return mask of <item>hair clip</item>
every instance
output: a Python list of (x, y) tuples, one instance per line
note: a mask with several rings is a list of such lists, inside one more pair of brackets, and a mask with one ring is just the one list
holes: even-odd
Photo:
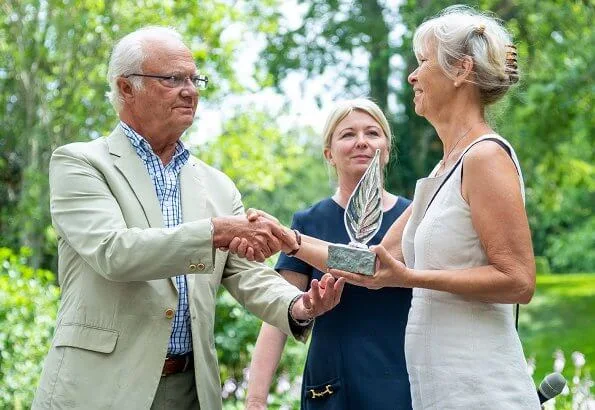
[(518, 74), (517, 51), (517, 47), (512, 44), (507, 44), (505, 47), (506, 51), (505, 58), (505, 72), (508, 76), (509, 83), (516, 83), (518, 80)]
[(485, 32), (485, 25), (483, 23), (476, 26), (475, 25), (474, 31), (476, 34), (481, 35)]
[(506, 50), (505, 58), (507, 67), (512, 66), (514, 66), (514, 68), (517, 68), (517, 48), (514, 44), (509, 44), (505, 46)]

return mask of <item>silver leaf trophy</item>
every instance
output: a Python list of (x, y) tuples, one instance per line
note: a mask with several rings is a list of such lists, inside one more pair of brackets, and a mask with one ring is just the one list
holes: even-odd
[(327, 267), (367, 275), (374, 275), (376, 260), (376, 255), (368, 249), (367, 243), (373, 238), (380, 228), (383, 216), (382, 195), (382, 174), (380, 162), (380, 150), (376, 150), (374, 157), (348, 201), (344, 215), (344, 221), (346, 229), (351, 241), (348, 245), (338, 244), (329, 244)]

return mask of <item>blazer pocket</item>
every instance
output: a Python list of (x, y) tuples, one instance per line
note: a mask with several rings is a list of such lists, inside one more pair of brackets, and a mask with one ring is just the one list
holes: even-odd
[(54, 340), (55, 347), (72, 347), (102, 353), (110, 353), (114, 351), (119, 334), (116, 330), (97, 327), (83, 324), (69, 323), (59, 324)]

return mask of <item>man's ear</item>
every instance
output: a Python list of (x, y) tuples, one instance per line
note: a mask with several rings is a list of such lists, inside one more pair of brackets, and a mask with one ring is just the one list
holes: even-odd
[(135, 91), (132, 85), (128, 79), (121, 77), (117, 79), (117, 85), (119, 92), (120, 95), (123, 99), (128, 101), (133, 99), (134, 97), (134, 91)]

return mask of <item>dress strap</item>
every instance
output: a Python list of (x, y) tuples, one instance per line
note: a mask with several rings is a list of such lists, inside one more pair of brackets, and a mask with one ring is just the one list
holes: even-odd
[[(462, 164), (465, 154), (474, 146), (479, 143), (483, 141), (491, 141), (495, 142), (505, 149), (505, 150), (512, 159), (512, 154), (511, 150), (504, 142), (497, 138), (488, 137), (486, 138), (482, 138), (474, 142), (467, 147), (460, 156), (456, 163), (450, 170), (446, 177), (441, 183), (438, 188), (433, 195), (428, 204), (424, 213), (424, 217), (427, 212), (430, 206), (441, 189), (459, 166), (459, 164)], [(516, 164), (513, 159), (513, 161), (518, 174), (519, 171)], [(461, 165), (461, 177), (462, 175), (462, 167)]]

